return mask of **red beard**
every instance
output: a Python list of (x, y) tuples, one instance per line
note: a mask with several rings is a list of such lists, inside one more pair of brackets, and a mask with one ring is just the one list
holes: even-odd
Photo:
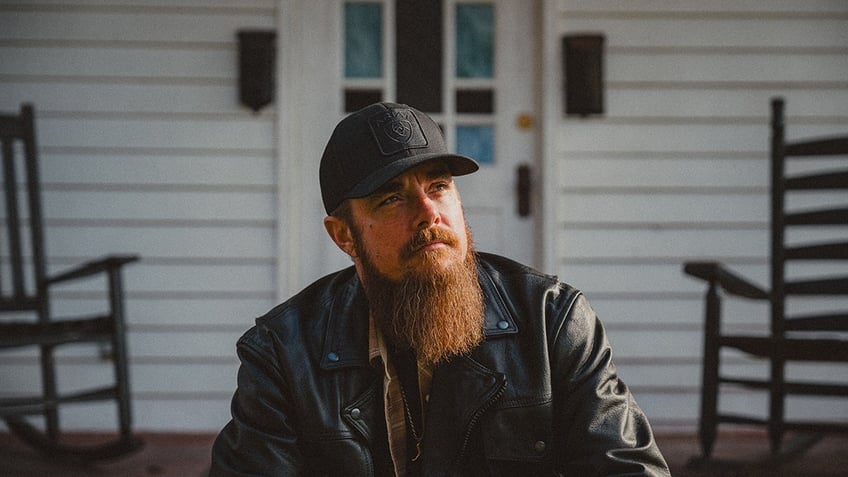
[(354, 238), (361, 265), (366, 294), (374, 321), (388, 340), (397, 347), (407, 347), (414, 350), (419, 361), (430, 364), (435, 364), (446, 361), (452, 357), (468, 353), (483, 341), (483, 298), (477, 275), (477, 262), (470, 235), (468, 231), (469, 244), (465, 260), (447, 265), (441, 264), (441, 256), (452, 251), (438, 250), (430, 252), (417, 251), (421, 246), (438, 239), (450, 247), (455, 247), (458, 241), (453, 233), (445, 229), (433, 228), (418, 233), (405, 247), (402, 256), (409, 258), (416, 253), (423, 254), (420, 265), (409, 271), (399, 280), (391, 280), (377, 270), (356, 233)]

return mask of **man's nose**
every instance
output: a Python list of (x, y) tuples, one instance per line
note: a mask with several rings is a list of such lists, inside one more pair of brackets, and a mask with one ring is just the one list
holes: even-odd
[(420, 193), (417, 197), (416, 202), (416, 228), (420, 230), (426, 229), (441, 222), (441, 218), (437, 202), (424, 193)]

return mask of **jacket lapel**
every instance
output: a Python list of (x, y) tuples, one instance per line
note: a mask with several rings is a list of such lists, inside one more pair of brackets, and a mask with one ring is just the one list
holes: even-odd
[(327, 315), (323, 321), (325, 322), (324, 338), (321, 350), (320, 364), (323, 369), (330, 370), (353, 366), (368, 366), (368, 328), (369, 322), (367, 301), (356, 272), (349, 268), (350, 274), (344, 282), (339, 285), (331, 303), (327, 308)]

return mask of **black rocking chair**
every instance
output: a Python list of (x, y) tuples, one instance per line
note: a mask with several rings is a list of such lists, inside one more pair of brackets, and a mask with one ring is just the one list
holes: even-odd
[[(719, 422), (766, 427), (773, 457), (795, 454), (804, 450), (783, 446), (784, 433), (794, 430), (806, 448), (824, 433), (848, 431), (848, 423), (844, 419), (786, 418), (786, 396), (848, 397), (848, 383), (837, 380), (803, 378), (786, 374), (788, 363), (843, 363), (848, 361), (848, 311), (845, 300), (848, 295), (848, 222), (848, 169), (848, 136), (817, 138), (787, 142), (784, 137), (784, 101), (778, 98), (772, 100), (770, 288), (760, 287), (716, 262), (692, 262), (685, 264), (684, 272), (707, 282), (702, 390), (699, 434), (703, 459), (710, 459)], [(721, 301), (724, 294), (769, 302), (771, 328), (766, 336), (756, 336), (723, 332), (721, 325)], [(767, 417), (719, 412), (719, 392), (722, 385), (767, 393), (769, 405)], [(745, 355), (767, 360), (769, 371), (766, 378), (730, 377), (720, 372), (721, 349), (733, 349)]]
[[(11, 431), (27, 443), (53, 457), (90, 461), (119, 457), (141, 447), (142, 441), (131, 433), (131, 414), (123, 304), (122, 267), (139, 259), (135, 256), (108, 256), (51, 276), (47, 274), (33, 108), (25, 103), (18, 114), (0, 114), (0, 139), (2, 143), (3, 197), (6, 227), (0, 237), (4, 247), (0, 259), (0, 314), (7, 316), (0, 323), (0, 351), (29, 347), (38, 350), (41, 372), (41, 394), (34, 396), (14, 395), (0, 399), (0, 415)], [(114, 363), (114, 382), (104, 387), (64, 393), (57, 386), (57, 362), (53, 352), (58, 346), (94, 342)], [(74, 404), (95, 401), (114, 401), (117, 408), (117, 422), (114, 435), (97, 444), (81, 446), (64, 442), (60, 430), (60, 408), (64, 411)], [(51, 317), (50, 289), (55, 285), (97, 276), (105, 277), (108, 290), (104, 297), (106, 311), (96, 316), (69, 318)], [(32, 416), (44, 416), (44, 425), (33, 425)], [(14, 391), (4, 385), (2, 391), (7, 394)]]

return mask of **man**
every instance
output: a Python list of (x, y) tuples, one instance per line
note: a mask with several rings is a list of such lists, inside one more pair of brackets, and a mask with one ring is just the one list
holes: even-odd
[(566, 285), (506, 258), (475, 252), (453, 176), (474, 172), (479, 166), (470, 158), (448, 153), (438, 127), (427, 115), (405, 105), (377, 103), (342, 119), (329, 140), (320, 163), (321, 192), (327, 214), (323, 225), (336, 245), (353, 259), (353, 267), (322, 278), (263, 317), (239, 341), (240, 368), (231, 419), (214, 444), (211, 475), (465, 476), (596, 475), (669, 475), (647, 420), (624, 384), (617, 378), (605, 332), (581, 293)]

